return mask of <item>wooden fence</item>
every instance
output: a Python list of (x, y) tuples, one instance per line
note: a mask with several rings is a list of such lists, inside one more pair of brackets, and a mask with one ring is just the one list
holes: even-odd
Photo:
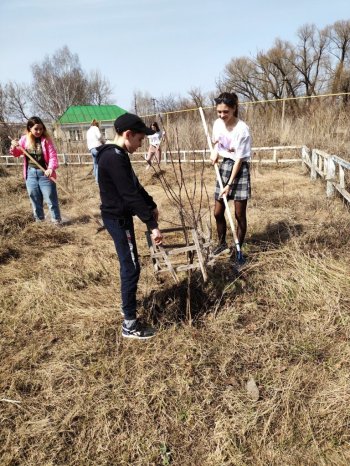
[(302, 149), (302, 163), (309, 168), (311, 179), (314, 180), (319, 176), (326, 181), (326, 194), (328, 198), (334, 196), (336, 191), (350, 203), (350, 194), (349, 190), (350, 186), (350, 163), (335, 155), (331, 155), (319, 149), (310, 149), (304, 146)]
[[(252, 148), (252, 163), (259, 163), (270, 164), (277, 163), (293, 163), (300, 162), (300, 157), (302, 146), (275, 146), (273, 147), (260, 147)], [(195, 163), (210, 162), (210, 152), (207, 148), (206, 150), (192, 150), (162, 151), (162, 162), (167, 163), (184, 163), (188, 162)], [(61, 165), (92, 165), (92, 155), (88, 152), (86, 153), (62, 153), (58, 154), (59, 161)], [(21, 158), (15, 158), (10, 155), (0, 155), (0, 165), (11, 166), (17, 165), (22, 163)], [(134, 163), (145, 163), (145, 152), (137, 152), (129, 156)]]
[[(300, 163), (301, 160), (303, 165), (309, 168), (311, 180), (315, 180), (318, 176), (326, 181), (326, 193), (327, 197), (333, 197), (337, 191), (350, 204), (350, 163), (335, 155), (331, 155), (319, 149), (310, 149), (305, 146), (275, 146), (273, 147), (258, 147), (252, 149), (252, 163), (269, 164), (294, 163)], [(209, 150), (182, 150), (178, 151), (164, 151), (162, 154), (162, 163), (198, 163), (209, 162), (210, 153)], [(59, 160), (61, 165), (92, 165), (92, 158), (90, 153), (70, 153), (68, 154), (58, 154)], [(5, 166), (17, 166), (22, 164), (22, 158), (15, 158), (10, 155), (0, 155), (0, 165)], [(138, 152), (131, 155), (132, 163), (145, 163), (145, 152)]]

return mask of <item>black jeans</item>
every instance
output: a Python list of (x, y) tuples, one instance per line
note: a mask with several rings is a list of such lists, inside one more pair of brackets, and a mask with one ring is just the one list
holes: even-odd
[(104, 225), (111, 236), (114, 242), (120, 265), (121, 295), (122, 293), (122, 307), (126, 321), (136, 319), (136, 298), (137, 286), (140, 274), (140, 268), (135, 238), (133, 221), (132, 217), (113, 219), (102, 217)]

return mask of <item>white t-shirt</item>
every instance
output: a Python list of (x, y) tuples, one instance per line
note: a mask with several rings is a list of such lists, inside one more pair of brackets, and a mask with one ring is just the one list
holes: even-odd
[(88, 150), (90, 150), (99, 146), (102, 144), (102, 136), (100, 131), (98, 127), (96, 126), (91, 126), (87, 131), (86, 135), (86, 139), (88, 148)]
[(152, 135), (147, 136), (149, 140), (149, 143), (154, 146), (158, 146), (159, 145), (161, 141), (162, 133), (163, 132), (159, 131)]
[(214, 122), (213, 129), (213, 135), (212, 133), (213, 142), (217, 144), (216, 148), (220, 156), (231, 159), (236, 161), (240, 159), (243, 161), (249, 161), (251, 157), (251, 138), (248, 126), (240, 119), (231, 131), (227, 130), (224, 122), (220, 117)]

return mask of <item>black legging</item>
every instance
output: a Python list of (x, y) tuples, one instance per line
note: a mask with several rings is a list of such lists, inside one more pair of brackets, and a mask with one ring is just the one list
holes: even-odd
[[(234, 201), (235, 211), (235, 218), (237, 223), (237, 227), (236, 231), (238, 240), (241, 247), (244, 241), (247, 229), (247, 220), (246, 216), (247, 200), (243, 200), (241, 201)], [(216, 220), (219, 243), (223, 243), (226, 242), (226, 238), (227, 226), (225, 216), (225, 205), (223, 200), (215, 200), (214, 215)]]

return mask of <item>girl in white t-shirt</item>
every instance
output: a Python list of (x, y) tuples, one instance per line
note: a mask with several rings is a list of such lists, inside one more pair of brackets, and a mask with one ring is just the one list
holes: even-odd
[(223, 92), (215, 100), (218, 119), (214, 122), (213, 129), (213, 141), (214, 149), (210, 157), (213, 164), (217, 163), (219, 156), (223, 157), (219, 169), (223, 184), (223, 190), (221, 190), (218, 181), (216, 182), (214, 215), (216, 220), (218, 239), (218, 244), (212, 254), (217, 255), (228, 249), (226, 238), (226, 233), (227, 227), (225, 217), (225, 205), (223, 201), (223, 195), (227, 195), (227, 200), (233, 200), (235, 205), (235, 216), (237, 224), (237, 235), (241, 248), (245, 238), (247, 227), (246, 210), (247, 206), (247, 202), (251, 195), (250, 174), (250, 169), (249, 164), (251, 156), (251, 139), (249, 128), (243, 121), (238, 118), (238, 96), (234, 93)]
[(87, 131), (86, 136), (87, 145), (90, 152), (93, 158), (93, 173), (95, 177), (96, 183), (98, 182), (98, 167), (97, 160), (98, 148), (105, 142), (99, 128), (99, 122), (94, 118), (91, 123), (90, 127)]
[(149, 147), (148, 152), (146, 157), (147, 167), (148, 169), (152, 164), (152, 160), (155, 155), (158, 166), (159, 165), (161, 158), (161, 150), (160, 146), (163, 134), (158, 125), (156, 121), (151, 125), (151, 129), (156, 132), (152, 136), (148, 136), (149, 142)]

